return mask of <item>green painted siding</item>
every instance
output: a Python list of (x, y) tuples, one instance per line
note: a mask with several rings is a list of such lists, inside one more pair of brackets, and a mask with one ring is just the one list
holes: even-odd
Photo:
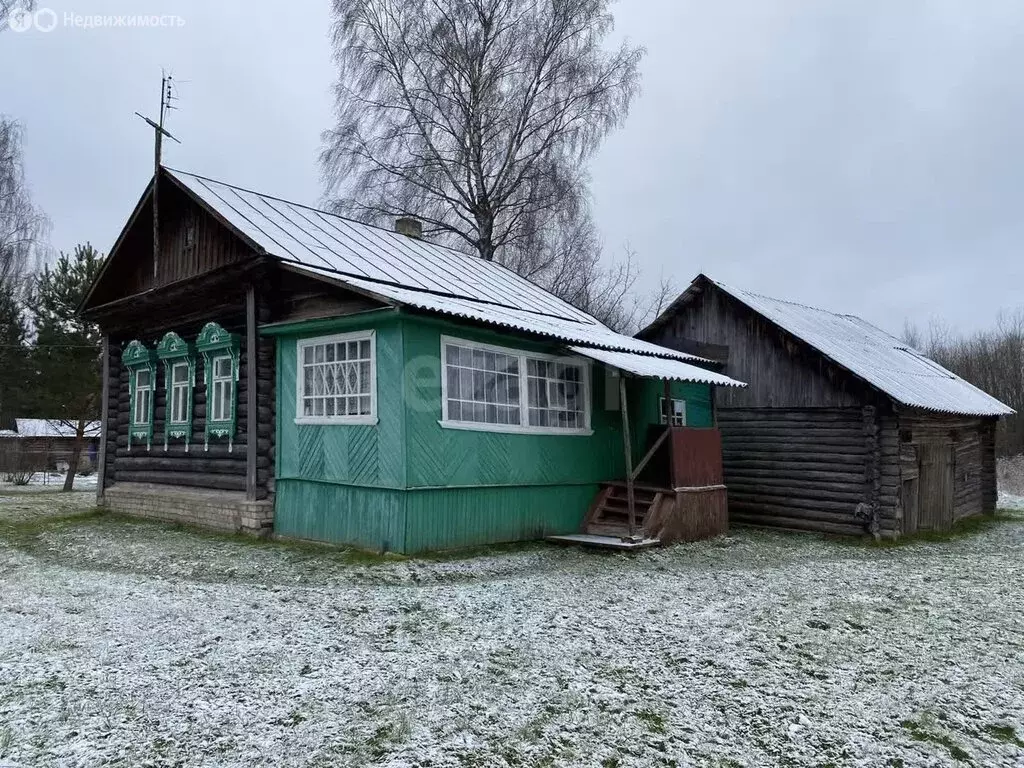
[(282, 480), (277, 483), (276, 492), (274, 530), (276, 534), (285, 537), (345, 544), (368, 550), (405, 552), (405, 493), (399, 490), (359, 487), (299, 480)]
[[(620, 411), (607, 409), (606, 388), (619, 385), (598, 362), (591, 367), (592, 435), (528, 435), (441, 428), (441, 335), (557, 355), (559, 345), (538, 343), (438, 319), (383, 312), (267, 329), (278, 337), (278, 422), (275, 532), (284, 536), (347, 544), (368, 549), (410, 553), (527, 539), (577, 530), (600, 482), (625, 477)], [(372, 328), (376, 331), (378, 425), (296, 425), (296, 340)], [(660, 382), (630, 379), (626, 383), (636, 459), (643, 454), (648, 425), (659, 423)], [(675, 384), (673, 394), (687, 398), (690, 425), (710, 425), (710, 394), (707, 386)]]
[(408, 439), (408, 478), (410, 487), (589, 484), (621, 476), (623, 463), (620, 413), (604, 410), (604, 369), (596, 363), (592, 369), (593, 435), (528, 435), (441, 428), (441, 375), (440, 348), (442, 335), (550, 354), (560, 354), (559, 346), (541, 345), (440, 321), (405, 322), (405, 345), (408, 362), (406, 380), (406, 432)]
[[(278, 477), (282, 479), (304, 479), (372, 487), (400, 488), (405, 486), (404, 426), (401, 383), (404, 361), (401, 324), (397, 314), (364, 320), (358, 328), (345, 325), (331, 329), (318, 326), (317, 331), (297, 336), (280, 336), (278, 346), (278, 420), (280, 431), (277, 445)], [(296, 339), (367, 329), (376, 330), (377, 407), (379, 423), (375, 425), (298, 425), (294, 423), (296, 408)]]
[(492, 543), (538, 539), (553, 534), (577, 532), (585, 513), (598, 489), (595, 485), (573, 485), (466, 488), (410, 491), (406, 493), (406, 539), (408, 553), (461, 548)]

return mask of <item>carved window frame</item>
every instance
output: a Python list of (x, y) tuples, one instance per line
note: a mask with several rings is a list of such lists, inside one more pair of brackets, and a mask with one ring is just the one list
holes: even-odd
[[(168, 332), (161, 340), (157, 347), (157, 357), (163, 362), (165, 379), (164, 383), (166, 403), (164, 426), (164, 451), (168, 450), (171, 439), (180, 439), (184, 441), (185, 451), (189, 450), (193, 425), (194, 403), (195, 369), (196, 365), (195, 348), (175, 332)], [(187, 365), (187, 396), (184, 419), (174, 420), (174, 371), (176, 367), (183, 364)]]
[[(156, 353), (138, 340), (133, 340), (126, 346), (122, 355), (122, 363), (129, 372), (129, 419), (128, 450), (131, 450), (133, 440), (145, 441), (147, 451), (151, 449), (153, 434), (156, 384)], [(141, 370), (149, 373), (149, 384), (148, 389), (150, 393), (147, 413), (143, 420), (137, 419), (136, 399), (138, 388), (138, 374)]]
[[(204, 433), (204, 450), (208, 450), (211, 437), (227, 439), (229, 453), (233, 450), (234, 437), (237, 426), (237, 408), (240, 361), (240, 337), (227, 331), (217, 323), (211, 321), (202, 328), (196, 343), (196, 348), (203, 357), (206, 389), (206, 415)], [(225, 419), (213, 419), (214, 366), (216, 358), (230, 357), (231, 362), (231, 383), (230, 412)]]

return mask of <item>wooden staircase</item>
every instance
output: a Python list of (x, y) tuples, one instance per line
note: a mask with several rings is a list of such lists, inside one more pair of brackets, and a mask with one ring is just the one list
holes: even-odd
[(627, 487), (625, 482), (609, 482), (602, 485), (584, 521), (581, 533), (547, 537), (554, 541), (624, 549), (642, 548), (660, 545), (658, 533), (662, 527), (660, 523), (667, 506), (674, 504), (673, 490), (634, 483), (634, 503), (635, 515), (633, 535), (630, 535)]

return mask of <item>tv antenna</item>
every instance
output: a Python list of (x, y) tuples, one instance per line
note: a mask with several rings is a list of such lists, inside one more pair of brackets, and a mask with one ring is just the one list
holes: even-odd
[(158, 276), (160, 239), (159, 238), (159, 217), (158, 196), (159, 180), (162, 157), (163, 139), (166, 137), (180, 144), (179, 140), (164, 128), (167, 112), (178, 109), (172, 103), (179, 100), (175, 93), (173, 76), (163, 71), (162, 75), (160, 93), (159, 122), (154, 121), (138, 112), (134, 113), (154, 129), (155, 143), (153, 189), (152, 193), (153, 221), (153, 278), (155, 286)]

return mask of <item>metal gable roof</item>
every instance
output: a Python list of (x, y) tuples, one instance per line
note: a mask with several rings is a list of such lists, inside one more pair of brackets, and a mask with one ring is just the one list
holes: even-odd
[(590, 316), (497, 263), (485, 261), (433, 243), (344, 218), (334, 214), (260, 194), (192, 174), (167, 169), (170, 175), (268, 254), (298, 264), (377, 282), (391, 283), (408, 289), (428, 291), (497, 304), (581, 322), (595, 322)]
[(328, 279), (394, 303), (545, 336), (575, 344), (673, 359), (706, 362), (702, 357), (676, 351), (612, 331), (597, 320), (499, 264), (429, 242), (180, 171), (165, 169), (169, 176), (222, 218), (258, 249), (286, 263), (289, 268), (322, 279)]
[(938, 412), (982, 416), (1010, 415), (1015, 411), (889, 334), (856, 316), (838, 314), (796, 303), (775, 299), (712, 281), (718, 288), (816, 349), (824, 355), (902, 404)]

